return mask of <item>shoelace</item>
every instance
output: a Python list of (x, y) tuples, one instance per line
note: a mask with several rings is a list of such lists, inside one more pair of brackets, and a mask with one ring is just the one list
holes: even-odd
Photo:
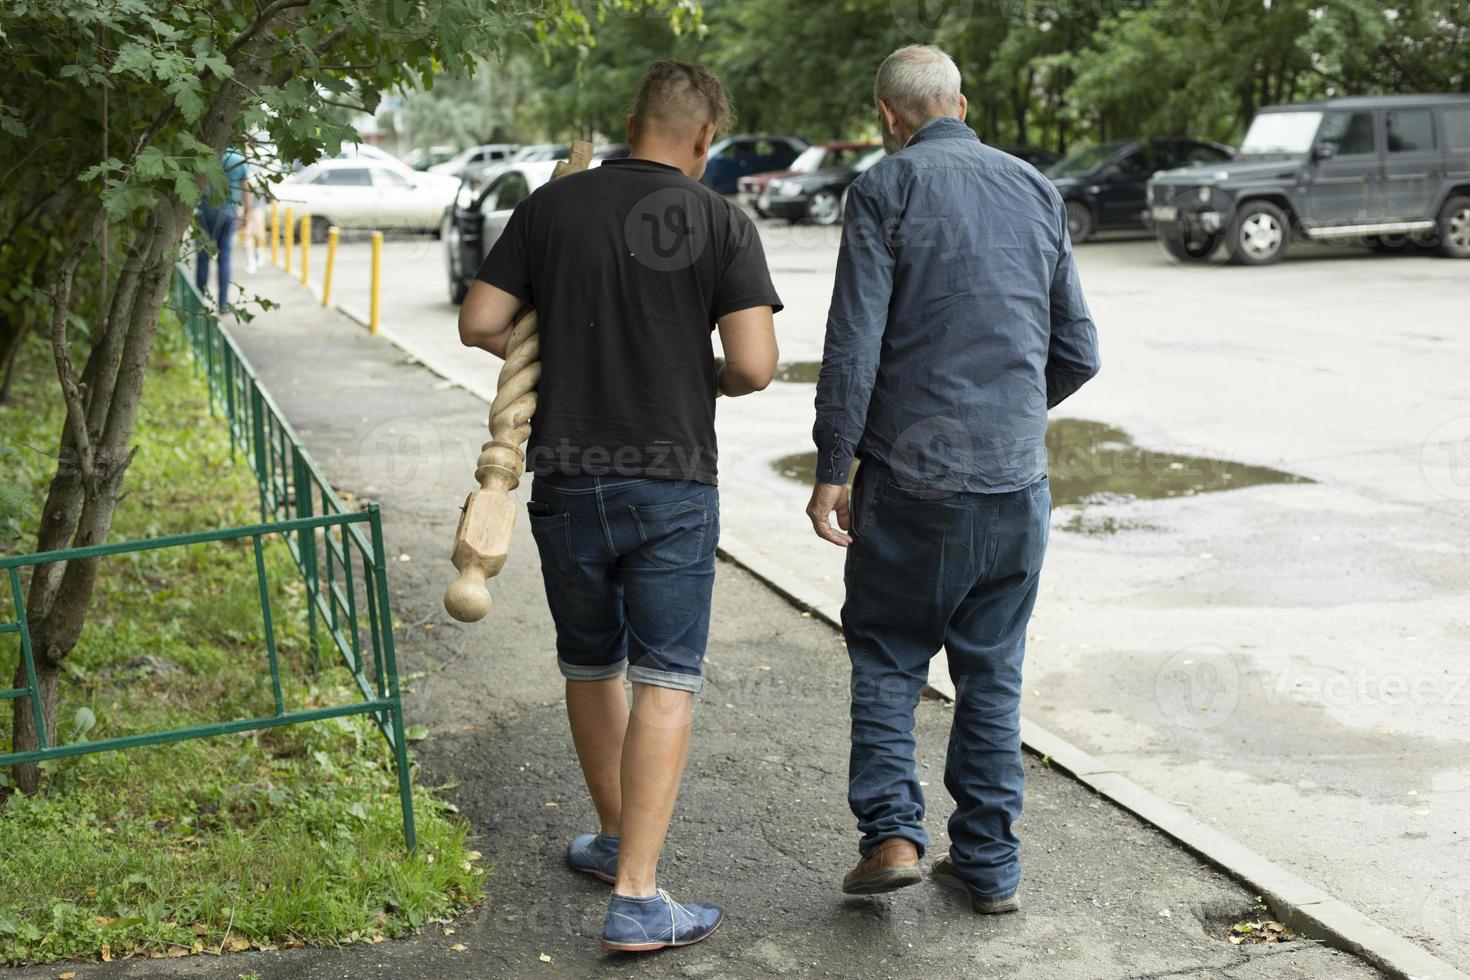
[(657, 892), (658, 896), (666, 903), (669, 908), (671, 920), (671, 933), (670, 942), (677, 942), (677, 912), (683, 912), (687, 915), (687, 910), (670, 896), (664, 889), (658, 887)]

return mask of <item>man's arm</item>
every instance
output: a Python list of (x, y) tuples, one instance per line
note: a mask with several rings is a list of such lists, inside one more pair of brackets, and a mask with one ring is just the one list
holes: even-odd
[(1084, 297), (1069, 236), (1066, 231), (1064, 209), (1061, 213), (1061, 245), (1059, 258), (1050, 289), (1050, 341), (1046, 367), (1047, 403), (1049, 410), (1062, 402), (1098, 373), (1100, 366), (1096, 328)]
[[(816, 483), (807, 512), (819, 537), (844, 547), (850, 543), (846, 484), (856, 447), (864, 428), (869, 401), (875, 381), (892, 288), (895, 257), (885, 231), (881, 208), (861, 179), (850, 187), (816, 396), (816, 419), (813, 435), (817, 450)], [(837, 528), (831, 527), (830, 516), (836, 512)]]
[(459, 337), (466, 347), (478, 347), (502, 358), (506, 357), (506, 348), (516, 316), (525, 304), (523, 300), (504, 290), (478, 279), (473, 281), (461, 307), (458, 320)]
[(773, 311), (771, 306), (758, 306), (728, 313), (717, 321), (724, 357), (717, 366), (716, 381), (716, 394), (736, 397), (764, 390), (773, 379), (779, 356), (774, 327)]

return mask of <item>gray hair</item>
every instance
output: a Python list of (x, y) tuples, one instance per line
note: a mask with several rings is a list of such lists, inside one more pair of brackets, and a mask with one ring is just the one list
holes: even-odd
[(907, 124), (918, 126), (934, 116), (958, 112), (961, 98), (961, 75), (952, 58), (942, 50), (931, 45), (911, 45), (896, 50), (885, 59), (878, 70), (875, 81), (875, 98), (881, 100)]

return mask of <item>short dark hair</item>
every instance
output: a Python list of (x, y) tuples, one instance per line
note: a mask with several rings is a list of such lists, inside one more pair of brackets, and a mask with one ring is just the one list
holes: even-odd
[(653, 63), (644, 74), (631, 110), (635, 131), (640, 130), (644, 121), (654, 121), (666, 128), (683, 124), (700, 125), (713, 122), (715, 133), (724, 133), (734, 121), (734, 114), (726, 90), (717, 76), (707, 68), (695, 63), (673, 60), (661, 60)]

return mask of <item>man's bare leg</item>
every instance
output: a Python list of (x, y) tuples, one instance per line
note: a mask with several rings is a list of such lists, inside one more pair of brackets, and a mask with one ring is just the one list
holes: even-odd
[(622, 836), (615, 894), (643, 898), (655, 894), (657, 862), (665, 839), (686, 762), (690, 742), (693, 693), (634, 682), (632, 714), (622, 748)]
[(629, 721), (629, 705), (623, 686), (623, 678), (619, 676), (599, 681), (566, 681), (566, 703), (574, 743), (588, 789), (599, 815), (602, 834), (611, 837), (620, 837), (622, 826), (622, 787), (621, 764)]

